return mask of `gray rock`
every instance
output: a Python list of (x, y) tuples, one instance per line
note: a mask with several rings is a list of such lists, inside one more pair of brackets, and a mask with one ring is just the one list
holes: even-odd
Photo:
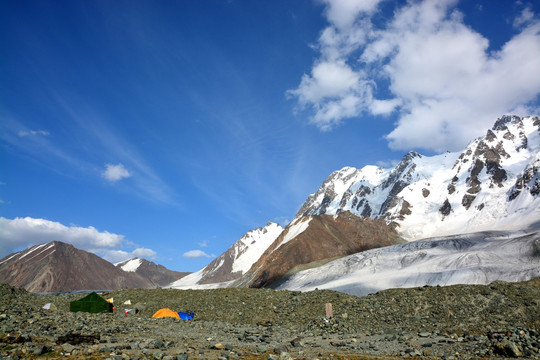
[(39, 345), (35, 347), (33, 352), (31, 353), (34, 355), (38, 356), (42, 355), (47, 352), (47, 347), (44, 345)]
[(279, 357), (280, 360), (293, 360), (292, 356), (287, 352), (282, 352)]
[(509, 340), (505, 339), (502, 340), (495, 345), (495, 349), (497, 353), (504, 356), (517, 357), (521, 357), (523, 354), (515, 343)]
[(76, 348), (75, 346), (68, 343), (64, 343), (63, 345), (62, 343), (62, 350), (67, 353), (71, 354)]

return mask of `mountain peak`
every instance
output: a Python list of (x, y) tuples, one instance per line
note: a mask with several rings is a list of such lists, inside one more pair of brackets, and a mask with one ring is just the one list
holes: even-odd
[(23, 287), (29, 291), (36, 292), (52, 292), (78, 290), (109, 290), (125, 288), (145, 288), (152, 287), (152, 282), (136, 274), (124, 272), (110, 263), (94, 254), (75, 248), (73, 245), (57, 241), (36, 245), (22, 251), (9, 255), (0, 261), (0, 277), (5, 282), (15, 286)]
[(414, 151), (407, 153), (393, 169), (379, 169), (374, 181), (368, 181), (360, 175), (369, 167), (360, 170), (349, 167), (333, 172), (324, 182), (315, 194), (310, 195), (297, 214), (296, 218), (307, 215), (328, 214), (334, 215), (343, 211), (349, 211), (362, 217), (381, 218), (397, 227), (402, 236), (410, 240), (426, 237), (490, 229), (508, 230), (521, 227), (535, 220), (538, 214), (534, 211), (540, 207), (540, 177), (538, 173), (540, 166), (540, 119), (536, 117), (520, 117), (513, 115), (505, 115), (496, 121), (492, 129), (483, 137), (473, 141), (460, 153), (449, 153), (433, 156), (424, 156)]
[(237, 279), (243, 275), (262, 254), (275, 240), (281, 233), (283, 229), (280, 225), (271, 221), (264, 227), (249, 231), (238, 240), (226, 251), (202, 269), (179, 280), (169, 285), (175, 288), (189, 288), (196, 285), (203, 285), (226, 282)]
[(493, 131), (504, 130), (506, 130), (508, 124), (521, 122), (521, 117), (514, 115), (503, 115), (501, 118), (497, 119), (492, 128)]
[(423, 155), (415, 151), (409, 151), (402, 159), (402, 161), (409, 162), (415, 158), (421, 158)]

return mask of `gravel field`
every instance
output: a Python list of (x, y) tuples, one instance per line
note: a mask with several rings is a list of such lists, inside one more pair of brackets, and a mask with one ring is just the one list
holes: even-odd
[[(116, 305), (129, 299), (134, 305), (117, 305), (114, 313), (89, 314), (69, 312), (69, 302), (81, 298), (84, 294), (39, 295), (6, 285), (0, 285), (0, 359), (62, 358), (128, 360), (146, 359), (161, 360), (203, 359), (383, 359), (409, 358), (438, 359), (514, 358), (540, 359), (540, 278), (528, 282), (516, 283), (495, 282), (489, 285), (462, 285), (385, 290), (365, 297), (356, 297), (333, 291), (314, 291), (305, 293), (264, 289), (179, 290), (165, 289), (143, 290), (125, 290), (103, 293), (104, 298), (113, 297)], [(175, 311), (194, 311), (194, 321), (150, 318), (159, 308), (169, 308)], [(44, 310), (41, 306), (51, 301), (58, 307), (58, 311)], [(137, 315), (123, 315), (126, 307), (141, 309)], [(326, 317), (325, 307), (327, 303), (332, 303), (333, 317)]]

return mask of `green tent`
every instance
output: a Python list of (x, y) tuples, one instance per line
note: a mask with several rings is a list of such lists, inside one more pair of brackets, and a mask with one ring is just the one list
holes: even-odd
[(94, 292), (78, 300), (70, 302), (70, 311), (73, 312), (79, 312), (79, 311), (92, 313), (109, 312), (113, 312), (113, 305)]

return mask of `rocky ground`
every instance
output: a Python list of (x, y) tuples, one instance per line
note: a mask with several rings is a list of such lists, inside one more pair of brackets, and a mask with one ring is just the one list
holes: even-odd
[[(85, 296), (80, 294), (38, 295), (6, 285), (0, 285), (0, 359), (62, 358), (127, 360), (146, 359), (161, 360), (206, 359), (383, 359), (408, 358), (437, 359), (510, 358), (540, 359), (540, 279), (521, 283), (495, 283), (484, 286), (427, 287), (384, 291), (361, 298), (332, 291), (315, 291), (306, 293), (257, 289), (182, 290), (157, 289), (153, 290), (123, 290), (102, 294), (105, 298), (113, 297), (117, 308), (113, 314), (69, 313), (69, 302)], [(150, 318), (160, 308), (196, 312), (194, 321)], [(124, 309), (136, 307), (120, 304), (129, 299), (141, 310), (137, 315), (124, 315)], [(44, 310), (41, 306), (51, 301), (58, 307), (57, 311)], [(332, 303), (333, 317), (326, 317), (325, 309), (327, 303)]]

